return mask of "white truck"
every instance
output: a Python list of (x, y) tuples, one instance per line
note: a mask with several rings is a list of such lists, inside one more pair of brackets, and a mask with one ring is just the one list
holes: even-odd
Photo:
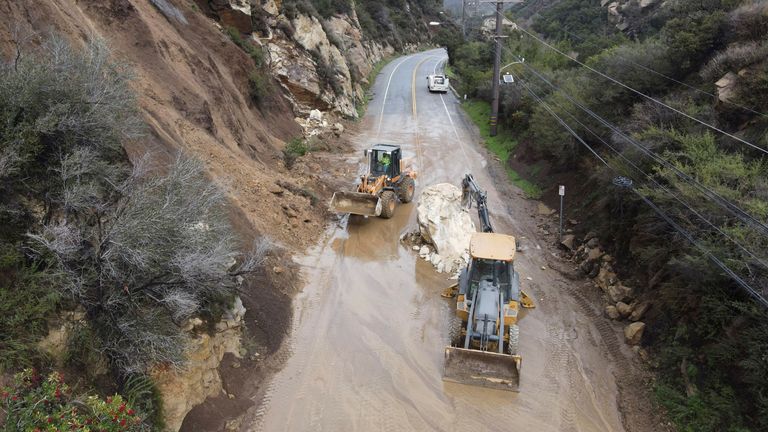
[(446, 76), (442, 75), (427, 75), (427, 84), (429, 92), (436, 92), (447, 93), (449, 90), (449, 80)]

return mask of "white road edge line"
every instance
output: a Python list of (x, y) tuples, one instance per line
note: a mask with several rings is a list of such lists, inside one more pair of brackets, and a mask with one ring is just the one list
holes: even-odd
[(406, 61), (414, 56), (407, 56), (397, 64), (391, 72), (388, 80), (384, 95), (382, 102), (381, 110), (377, 130), (377, 139), (379, 138), (381, 130), (384, 112), (385, 107), (388, 93), (391, 83), (394, 74), (401, 65)]
[[(460, 147), (468, 167), (470, 164), (470, 160), (468, 156), (460, 138), (454, 122), (445, 102), (442, 94), (439, 95), (450, 123), (455, 136)], [(447, 61), (446, 57), (443, 61), (437, 62), (433, 70), (434, 74), (436, 74), (437, 66)]]

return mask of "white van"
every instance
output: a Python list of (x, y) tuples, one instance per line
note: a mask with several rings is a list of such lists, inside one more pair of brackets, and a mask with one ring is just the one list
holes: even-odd
[(438, 92), (447, 93), (449, 89), (449, 80), (446, 76), (442, 75), (427, 75), (428, 89), (431, 92)]

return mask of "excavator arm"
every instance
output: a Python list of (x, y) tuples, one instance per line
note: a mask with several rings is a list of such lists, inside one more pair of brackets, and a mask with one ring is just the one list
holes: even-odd
[(491, 222), (487, 206), (487, 193), (479, 187), (472, 174), (466, 174), (462, 182), (462, 203), (468, 208), (472, 208), (472, 203), (474, 200), (478, 213), (478, 217), (482, 226), (482, 232), (490, 233), (494, 232)]

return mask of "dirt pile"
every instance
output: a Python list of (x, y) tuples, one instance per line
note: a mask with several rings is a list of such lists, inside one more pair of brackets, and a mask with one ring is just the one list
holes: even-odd
[(419, 251), (420, 255), (431, 262), (439, 272), (452, 273), (464, 267), (469, 259), (468, 251), (471, 234), (477, 231), (468, 212), (462, 205), (462, 194), (461, 189), (447, 182), (429, 186), (422, 191), (417, 208), (419, 231), (421, 238), (433, 247), (422, 246)]

